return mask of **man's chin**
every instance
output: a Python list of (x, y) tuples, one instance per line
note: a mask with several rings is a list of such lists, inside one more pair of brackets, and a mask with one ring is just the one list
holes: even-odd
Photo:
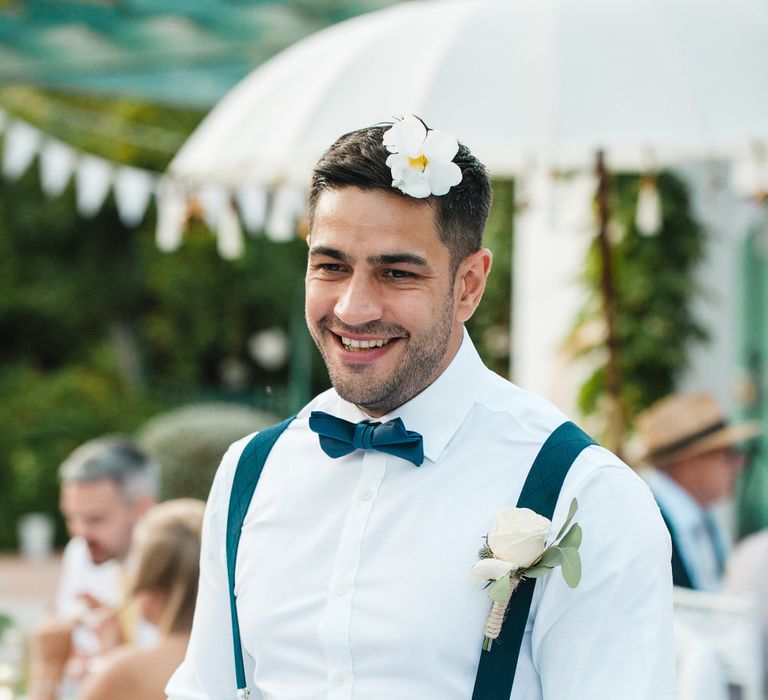
[(91, 561), (94, 565), (99, 565), (105, 563), (115, 557), (107, 553), (100, 549), (96, 549), (89, 546), (88, 550)]
[(390, 396), (390, 392), (385, 389), (378, 388), (373, 382), (359, 381), (353, 381), (348, 377), (337, 378), (332, 381), (334, 388), (341, 398), (348, 402), (356, 405), (367, 412), (377, 410), (384, 404), (389, 403)]

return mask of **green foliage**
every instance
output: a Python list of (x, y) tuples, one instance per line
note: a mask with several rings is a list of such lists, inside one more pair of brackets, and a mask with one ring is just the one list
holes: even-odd
[(508, 376), (510, 347), (511, 289), (512, 261), (512, 235), (514, 212), (514, 184), (510, 181), (497, 181), (493, 183), (494, 195), (493, 203), (485, 233), (484, 243), (493, 253), (492, 269), (483, 298), (474, 315), (467, 325), (470, 335), (486, 365), (502, 376)]
[(511, 580), (509, 575), (504, 575), (491, 584), (488, 589), (488, 596), (493, 602), (503, 604), (507, 601), (510, 594), (511, 584)]
[(581, 576), (581, 560), (577, 549), (572, 547), (565, 547), (561, 549), (562, 553), (561, 571), (566, 584), (571, 588), (576, 588), (580, 582)]
[[(630, 423), (640, 411), (673, 390), (675, 379), (686, 366), (688, 345), (707, 338), (705, 330), (691, 315), (690, 302), (698, 292), (693, 269), (702, 258), (706, 237), (704, 229), (693, 217), (686, 187), (680, 179), (671, 173), (665, 172), (658, 175), (657, 186), (661, 201), (663, 222), (661, 231), (656, 236), (643, 236), (637, 230), (634, 221), (640, 176), (619, 175), (612, 177), (611, 190), (613, 256), (615, 275), (617, 313), (616, 326), (622, 382), (622, 402)], [(589, 302), (578, 319), (574, 337), (597, 324), (602, 327), (603, 314), (600, 293), (601, 265), (596, 241), (588, 253), (584, 278), (591, 292)], [(605, 393), (605, 364), (601, 354), (600, 364), (581, 388), (578, 404), (586, 416), (598, 412)], [(585, 344), (582, 354), (603, 353), (604, 346), (601, 338)]]
[(288, 329), (292, 315), (302, 308), (306, 243), (300, 240), (277, 244), (262, 238), (249, 240), (244, 257), (234, 261), (223, 260), (218, 253), (212, 235), (199, 224), (187, 231), (183, 246), (171, 255), (159, 253), (150, 237), (142, 239), (142, 263), (147, 294), (151, 300), (144, 313), (144, 336), (148, 362), (158, 387), (172, 391), (188, 386), (217, 386), (220, 382), (222, 359), (234, 360), (242, 365), (248, 376), (247, 387), (271, 382), (287, 383), (286, 371), (277, 374), (266, 372), (247, 355), (248, 338), (257, 330), (278, 326)]
[[(252, 403), (286, 404), (288, 368), (267, 372), (250, 357), (246, 346), (252, 333), (279, 325), (287, 331), (302, 307), (305, 243), (276, 244), (262, 238), (247, 238), (245, 257), (233, 263), (220, 259), (213, 235), (201, 225), (193, 225), (178, 253), (160, 253), (154, 242), (154, 211), (149, 211), (146, 222), (134, 231), (123, 226), (110, 199), (95, 217), (84, 220), (76, 211), (72, 186), (60, 197), (47, 201), (41, 193), (36, 166), (19, 183), (0, 182), (0, 370), (0, 488), (4, 489), (4, 505), (0, 512), (0, 550), (15, 547), (17, 516), (30, 511), (45, 511), (57, 518), (57, 541), (61, 544), (65, 535), (58, 512), (57, 466), (75, 446), (102, 433), (131, 432), (159, 411), (192, 400), (237, 397)], [(132, 146), (128, 151), (106, 141), (100, 144), (75, 143), (99, 154), (149, 167), (163, 167), (168, 157)], [(148, 123), (191, 125), (173, 113), (135, 106)], [(226, 366), (237, 369), (237, 387), (225, 381)], [(269, 396), (263, 387), (275, 387)]]
[(224, 453), (231, 443), (254, 431), (262, 429), (278, 421), (276, 416), (241, 405), (220, 403), (187, 406), (153, 417), (138, 433), (138, 441), (155, 459), (161, 468), (161, 496), (163, 500), (182, 497), (207, 498), (215, 471)]
[(62, 460), (79, 444), (100, 434), (116, 432), (127, 433), (133, 431), (146, 416), (158, 410), (152, 402), (128, 391), (117, 375), (97, 369), (73, 364), (53, 372), (47, 372), (28, 364), (3, 365), (0, 376), (0, 450), (0, 490), (4, 495), (0, 531), (0, 548), (12, 546), (16, 538), (16, 523), (19, 516), (29, 511), (44, 511), (57, 518), (57, 543), (63, 543), (65, 534), (58, 512), (58, 490), (57, 469)]

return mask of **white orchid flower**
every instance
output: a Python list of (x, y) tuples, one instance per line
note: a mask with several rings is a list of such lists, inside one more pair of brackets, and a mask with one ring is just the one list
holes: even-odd
[(433, 195), (438, 196), (446, 194), (451, 188), (461, 182), (462, 172), (458, 165), (453, 162), (459, 148), (457, 139), (446, 132), (437, 130), (428, 130), (422, 121), (411, 114), (397, 122), (383, 134), (383, 144), (391, 154), (386, 160), (386, 164), (392, 171), (392, 186), (415, 198), (423, 198)]

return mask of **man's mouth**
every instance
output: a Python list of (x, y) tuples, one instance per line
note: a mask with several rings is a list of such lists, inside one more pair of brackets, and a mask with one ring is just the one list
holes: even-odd
[(348, 350), (353, 352), (369, 350), (382, 347), (397, 339), (398, 338), (385, 338), (361, 340), (339, 335), (339, 338), (345, 350)]

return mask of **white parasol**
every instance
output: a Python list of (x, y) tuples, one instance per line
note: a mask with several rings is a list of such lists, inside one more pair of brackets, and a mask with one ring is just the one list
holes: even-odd
[(768, 140), (768, 9), (762, 0), (426, 0), (404, 3), (338, 24), (295, 44), (249, 75), (215, 107), (171, 163), (170, 173), (189, 182), (219, 182), (236, 188), (246, 181), (304, 184), (314, 160), (339, 133), (407, 113), (416, 113), (438, 127), (459, 134), (496, 176), (512, 176), (535, 161), (562, 168), (583, 167), (602, 148), (613, 168), (637, 170), (692, 160), (735, 157)]

